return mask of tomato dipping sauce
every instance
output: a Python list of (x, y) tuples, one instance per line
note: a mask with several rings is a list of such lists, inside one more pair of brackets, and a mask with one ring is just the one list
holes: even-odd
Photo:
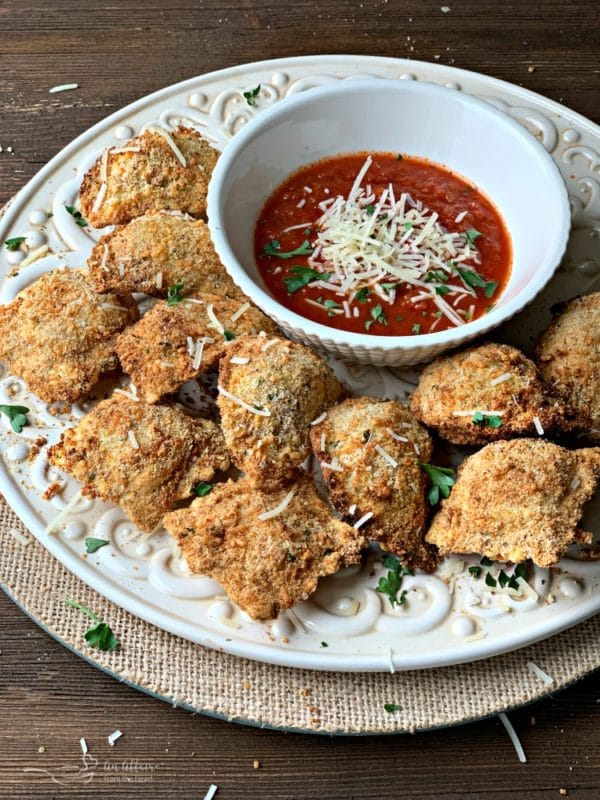
[(281, 304), (309, 319), (339, 329), (382, 336), (415, 335), (453, 328), (479, 318), (492, 308), (506, 284), (512, 267), (511, 239), (502, 218), (489, 199), (476, 187), (444, 167), (424, 159), (392, 153), (352, 153), (328, 158), (301, 168), (280, 185), (261, 210), (255, 229), (254, 246), (257, 265), (268, 290)]

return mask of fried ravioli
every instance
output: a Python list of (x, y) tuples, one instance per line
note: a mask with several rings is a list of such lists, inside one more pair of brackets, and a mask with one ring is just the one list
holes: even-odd
[(548, 328), (542, 335), (536, 347), (535, 358), (542, 375), (551, 388), (566, 405), (574, 427), (583, 431), (591, 442), (600, 443), (600, 292), (572, 300), (561, 306)]
[(435, 550), (424, 542), (427, 507), (425, 496), (427, 480), (419, 462), (428, 462), (433, 451), (430, 436), (400, 403), (373, 397), (349, 398), (329, 409), (324, 420), (313, 427), (310, 434), (313, 449), (320, 462), (322, 472), (328, 486), (332, 505), (346, 518), (355, 523), (366, 514), (372, 514), (362, 528), (365, 534), (399, 557), (405, 566), (422, 568), (431, 571), (437, 562)]
[(46, 273), (19, 294), (13, 302), (0, 307), (0, 358), (6, 362), (10, 370), (24, 379), (31, 390), (47, 402), (63, 401), (69, 403), (86, 396), (102, 374), (118, 367), (115, 349), (117, 335), (127, 326), (139, 318), (138, 310), (131, 296), (98, 295), (91, 286), (84, 270), (58, 269)]
[(439, 548), (442, 554), (459, 553), (475, 553), (493, 560), (519, 562), (530, 558), (539, 566), (546, 567), (556, 563), (574, 541), (590, 541), (591, 535), (577, 530), (584, 504), (593, 496), (600, 474), (600, 447), (570, 451), (557, 445), (537, 439), (523, 439), (490, 444), (467, 459), (459, 469), (457, 479), (450, 495), (434, 518), (426, 539)]
[(183, 284), (183, 294), (207, 293), (238, 298), (244, 298), (222, 265), (213, 247), (206, 222), (164, 212), (144, 215), (102, 237), (95, 245), (87, 262), (90, 277), (97, 291), (140, 292), (151, 296), (167, 298), (169, 287)]
[(216, 367), (231, 341), (243, 335), (260, 333), (278, 334), (278, 327), (257, 308), (246, 301), (241, 304), (239, 300), (224, 299), (211, 295), (203, 295), (192, 300), (187, 299), (171, 307), (161, 300), (135, 325), (124, 332), (117, 342), (117, 351), (123, 370), (130, 375), (141, 396), (149, 403), (156, 403), (161, 396), (175, 392), (186, 382)]
[(155, 124), (153, 127), (121, 146), (109, 148), (84, 176), (80, 191), (81, 213), (93, 227), (99, 228), (112, 224), (123, 224), (150, 211), (171, 210), (185, 212), (194, 217), (205, 215), (208, 184), (219, 154), (193, 129), (181, 126), (171, 132)]
[(410, 402), (411, 411), (421, 422), (437, 431), (441, 437), (456, 445), (480, 445), (494, 440), (533, 435), (560, 429), (564, 423), (564, 409), (558, 400), (551, 398), (535, 365), (518, 350), (508, 345), (491, 343), (468, 349), (452, 355), (439, 358), (425, 368)]
[(195, 483), (211, 480), (216, 471), (228, 469), (229, 459), (221, 432), (213, 422), (188, 416), (177, 408), (168, 406), (151, 406), (116, 394), (109, 399), (102, 401), (73, 428), (64, 432), (59, 443), (48, 449), (49, 462), (83, 483), (83, 494), (119, 504), (132, 522), (145, 532), (151, 532), (178, 500), (190, 497)]
[(231, 344), (220, 363), (218, 404), (221, 413), (223, 433), (234, 464), (265, 489), (278, 487), (291, 478), (309, 454), (309, 427), (311, 422), (340, 398), (344, 390), (326, 363), (305, 345), (278, 338), (269, 340), (260, 336), (242, 338)]
[(248, 477), (215, 487), (206, 497), (196, 499), (190, 507), (170, 513), (164, 519), (165, 527), (177, 542), (192, 572), (210, 575), (222, 585), (233, 602), (256, 620), (274, 619), (280, 612), (307, 598), (316, 590), (319, 577), (336, 573), (340, 568), (359, 563), (361, 550), (368, 544), (360, 532), (334, 517), (317, 495), (311, 480), (300, 474), (293, 486), (269, 494), (255, 487)]

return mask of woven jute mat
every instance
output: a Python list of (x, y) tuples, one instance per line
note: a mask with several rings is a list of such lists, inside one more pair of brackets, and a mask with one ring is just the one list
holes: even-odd
[[(387, 673), (330, 673), (287, 668), (250, 661), (205, 648), (175, 636), (145, 622), (106, 600), (61, 565), (23, 526), (5, 502), (0, 499), (0, 579), (3, 590), (43, 629), (90, 663), (141, 690), (197, 712), (258, 726), (323, 734), (382, 734), (419, 731), (464, 723), (540, 699), (549, 691), (556, 692), (600, 666), (600, 615), (560, 635), (518, 651), (481, 662), (433, 670)], [(111, 626), (123, 645), (115, 653), (104, 653), (89, 647), (83, 638), (87, 623), (83, 615), (63, 604), (65, 598), (75, 599), (92, 609)], [(550, 687), (543, 686), (526, 665), (532, 660), (555, 679)], [(389, 702), (401, 706), (399, 711), (387, 714), (383, 706)], [(27, 546), (17, 541), (11, 530), (27, 535)]]

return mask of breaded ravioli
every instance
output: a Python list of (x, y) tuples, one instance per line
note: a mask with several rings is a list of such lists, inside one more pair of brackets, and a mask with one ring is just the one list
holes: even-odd
[(167, 298), (169, 287), (183, 284), (181, 292), (189, 295), (197, 292), (216, 294), (220, 296), (243, 297), (221, 263), (214, 249), (206, 222), (185, 216), (163, 212), (143, 215), (124, 226), (119, 226), (99, 240), (94, 247), (87, 263), (91, 279), (97, 291), (141, 292), (151, 296)]
[(437, 431), (441, 437), (456, 445), (480, 445), (493, 440), (534, 435), (559, 429), (564, 423), (564, 409), (558, 400), (551, 398), (534, 364), (516, 348), (503, 344), (489, 343), (437, 359), (425, 368), (410, 402), (411, 411), (421, 422)]
[(542, 335), (535, 349), (535, 359), (545, 380), (566, 405), (575, 427), (582, 430), (591, 441), (600, 443), (600, 292), (577, 298), (557, 308), (557, 313), (547, 330)]
[(428, 462), (433, 451), (429, 434), (399, 402), (370, 397), (348, 398), (327, 411), (327, 416), (312, 428), (310, 435), (313, 449), (320, 462), (322, 472), (328, 486), (332, 504), (344, 517), (355, 523), (368, 514), (372, 514), (360, 530), (399, 557), (405, 566), (422, 568), (431, 572), (437, 562), (436, 550), (423, 542), (428, 510), (425, 495), (427, 479), (418, 462)]
[(244, 337), (230, 345), (220, 363), (218, 404), (221, 414), (223, 432), (233, 463), (256, 483), (266, 488), (276, 488), (291, 478), (309, 454), (309, 427), (311, 422), (340, 398), (344, 390), (326, 363), (307, 346), (279, 338), (270, 339), (260, 336)]
[(85, 270), (57, 269), (44, 274), (36, 281), (18, 294), (15, 301), (0, 307), (0, 359), (6, 362), (10, 370), (24, 379), (31, 390), (47, 402), (62, 401), (69, 403), (86, 396), (102, 374), (118, 367), (115, 349), (117, 334), (140, 317), (131, 295), (97, 294), (89, 283)]
[(169, 406), (151, 406), (116, 394), (102, 401), (73, 428), (64, 432), (59, 443), (49, 449), (48, 456), (51, 463), (83, 483), (83, 494), (119, 504), (132, 522), (145, 532), (151, 532), (178, 500), (189, 498), (196, 483), (210, 480), (216, 471), (228, 469), (229, 459), (221, 432), (214, 423), (204, 419), (190, 417), (177, 408)]
[(255, 487), (248, 477), (215, 487), (211, 493), (194, 501), (190, 507), (167, 514), (164, 521), (167, 531), (175, 538), (192, 572), (211, 576), (222, 585), (233, 602), (256, 620), (274, 619), (280, 612), (309, 597), (316, 589), (319, 578), (336, 572), (341, 568), (359, 563), (361, 551), (368, 544), (361, 533), (332, 515), (325, 504), (317, 495), (312, 481), (306, 475), (298, 475), (292, 485), (272, 493), (267, 493)]
[(194, 217), (205, 215), (208, 184), (218, 157), (218, 152), (194, 130), (183, 126), (171, 131), (155, 124), (143, 133), (124, 144), (107, 149), (83, 178), (80, 190), (81, 213), (93, 227), (99, 228), (112, 224), (123, 224), (150, 211), (173, 210), (187, 213)]
[(466, 459), (459, 469), (457, 479), (450, 495), (434, 518), (426, 537), (427, 541), (437, 546), (443, 555), (454, 553), (474, 553), (494, 560), (519, 562), (529, 558), (542, 568), (556, 563), (574, 541), (587, 541), (592, 536), (577, 530), (584, 504), (593, 496), (600, 474), (600, 448), (590, 448), (572, 451), (539, 439), (524, 439), (493, 443)]
[(140, 395), (148, 403), (155, 403), (163, 396), (177, 391), (183, 383), (215, 368), (231, 342), (243, 335), (261, 333), (278, 334), (278, 327), (258, 309), (247, 301), (223, 299), (213, 295), (198, 295), (192, 300), (187, 299), (175, 305), (160, 301), (118, 339), (117, 351), (123, 370), (130, 375)]

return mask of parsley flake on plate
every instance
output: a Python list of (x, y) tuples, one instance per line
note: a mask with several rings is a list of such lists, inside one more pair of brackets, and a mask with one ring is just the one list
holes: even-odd
[(104, 546), (110, 544), (109, 540), (99, 538), (89, 537), (85, 539), (86, 553), (91, 555)]
[(486, 574), (485, 581), (486, 585), (490, 587), (496, 587), (497, 585), (497, 581), (489, 572)]
[(385, 703), (384, 706), (384, 710), (388, 713), (394, 713), (401, 710), (401, 706), (397, 704), (393, 703)]
[(432, 484), (427, 495), (428, 502), (432, 505), (437, 505), (440, 499), (440, 495), (445, 498), (449, 497), (450, 491), (455, 482), (454, 477), (455, 473), (454, 469), (447, 467), (440, 467), (426, 463), (420, 463), (421, 467), (429, 477)]
[(329, 646), (327, 642), (323, 641), (320, 643), (322, 648), (327, 648)]
[(13, 237), (5, 240), (4, 245), (7, 250), (11, 251), (15, 251), (19, 249), (22, 242), (26, 240), (24, 236), (16, 236), (18, 237)]
[(288, 294), (292, 294), (314, 281), (321, 280), (327, 281), (331, 275), (330, 273), (321, 273), (309, 267), (295, 266), (289, 270), (293, 274), (283, 279)]
[(472, 420), (474, 424), (496, 429), (502, 426), (502, 421), (501, 416), (485, 414), (477, 410), (473, 415)]
[(82, 216), (81, 212), (72, 206), (66, 205), (65, 206), (66, 211), (71, 215), (78, 226), (83, 227), (87, 226), (88, 224), (87, 220)]
[(17, 405), (0, 405), (0, 412), (7, 416), (10, 422), (12, 429), (17, 433), (21, 433), (24, 426), (28, 425), (27, 413), (29, 413), (30, 409), (26, 407)]
[(480, 578), (482, 571), (482, 567), (478, 565), (472, 565), (474, 566), (470, 566), (468, 570), (471, 575), (476, 578)]
[(176, 305), (182, 302), (184, 299), (183, 290), (184, 292), (184, 283), (180, 282), (168, 287), (167, 294), (167, 305), (170, 306)]
[(119, 646), (119, 642), (108, 624), (104, 622), (95, 614), (89, 609), (81, 604), (71, 600), (65, 600), (64, 604), (79, 610), (92, 620), (96, 624), (88, 629), (84, 635), (87, 642), (92, 646), (104, 651), (113, 651)]
[(256, 98), (259, 94), (261, 87), (260, 82), (256, 87), (250, 90), (243, 92), (243, 96), (249, 106), (256, 106)]
[(395, 557), (387, 556), (383, 562), (384, 566), (388, 569), (388, 573), (386, 577), (380, 577), (376, 590), (378, 592), (386, 595), (392, 608), (396, 605), (405, 605), (406, 590), (401, 591), (399, 598), (398, 593), (401, 589), (404, 576), (411, 574), (411, 570), (403, 566)]

